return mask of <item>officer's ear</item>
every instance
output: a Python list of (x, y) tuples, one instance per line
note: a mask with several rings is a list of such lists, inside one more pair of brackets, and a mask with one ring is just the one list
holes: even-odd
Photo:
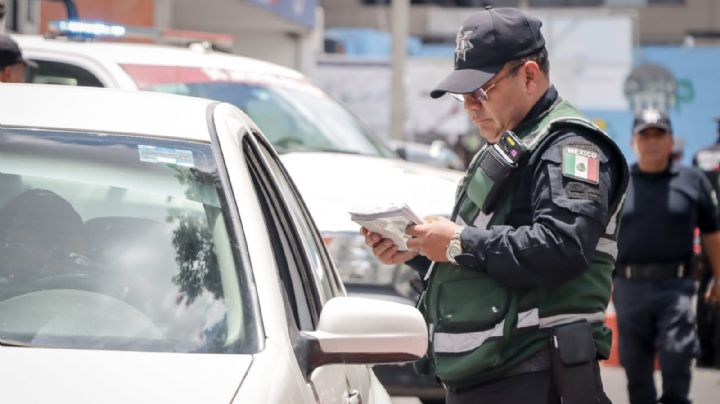
[(534, 61), (530, 60), (525, 62), (524, 62), (523, 66), (519, 68), (518, 74), (520, 74), (523, 80), (524, 85), (527, 89), (529, 93), (533, 93), (539, 90), (541, 78), (541, 71), (539, 65)]

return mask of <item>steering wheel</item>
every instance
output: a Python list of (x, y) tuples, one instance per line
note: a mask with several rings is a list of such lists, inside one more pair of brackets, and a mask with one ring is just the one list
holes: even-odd
[(146, 313), (125, 302), (114, 297), (91, 291), (64, 289), (38, 290), (5, 300), (0, 303), (0, 315), (3, 325), (3, 331), (9, 333), (32, 334), (32, 344), (52, 346), (57, 343), (59, 337), (70, 335), (93, 338), (108, 336), (138, 340), (146, 339), (162, 341), (168, 339), (163, 332)]
[(113, 297), (123, 301), (137, 308), (141, 308), (144, 299), (134, 291), (142, 290), (137, 281), (133, 280), (128, 276), (120, 276), (114, 273), (108, 272), (91, 264), (84, 267), (72, 268), (70, 273), (64, 272), (55, 274), (51, 274), (33, 279), (8, 282), (0, 287), (0, 301), (36, 291), (59, 289), (81, 290), (93, 292)]

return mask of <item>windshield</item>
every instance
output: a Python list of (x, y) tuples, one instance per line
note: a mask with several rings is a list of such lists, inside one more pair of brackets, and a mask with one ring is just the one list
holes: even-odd
[(304, 81), (275, 76), (243, 73), (229, 70), (194, 67), (122, 64), (122, 67), (142, 90), (163, 92), (207, 98), (235, 104), (252, 118), (279, 153), (312, 151), (348, 153), (384, 157), (397, 157), (382, 141), (371, 134), (360, 125), (356, 118), (343, 107), (320, 90)]
[(254, 321), (251, 315), (242, 267), (233, 252), (233, 237), (215, 162), (210, 145), (206, 144), (127, 136), (0, 128), (0, 338), (48, 347), (183, 352), (245, 352), (253, 347)]

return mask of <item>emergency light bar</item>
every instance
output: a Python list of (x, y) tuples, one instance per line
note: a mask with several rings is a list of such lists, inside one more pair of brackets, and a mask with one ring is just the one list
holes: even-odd
[(99, 21), (75, 20), (56, 20), (50, 22), (48, 26), (48, 37), (64, 37), (77, 40), (87, 40), (109, 38), (147, 39), (160, 42), (186, 45), (195, 42), (209, 42), (220, 48), (229, 50), (233, 48), (234, 39), (232, 35), (214, 33), (168, 29), (161, 29), (149, 27), (132, 27), (123, 25), (109, 24)]
[(63, 20), (59, 21), (52, 21), (50, 24), (50, 31), (54, 31), (63, 33), (69, 36), (77, 36), (85, 38), (106, 37), (123, 37), (126, 35), (127, 31), (126, 27), (121, 25), (110, 25), (100, 22), (69, 20)]

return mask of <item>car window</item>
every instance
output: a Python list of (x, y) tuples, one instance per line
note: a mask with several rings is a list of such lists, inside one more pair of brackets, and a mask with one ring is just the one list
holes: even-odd
[(104, 87), (100, 80), (94, 75), (84, 68), (71, 64), (59, 62), (34, 59), (38, 66), (37, 68), (27, 69), (28, 76), (26, 81), (31, 83), (50, 84), (55, 84), (77, 86)]
[(286, 172), (278, 162), (277, 158), (271, 153), (267, 147), (261, 144), (258, 148), (266, 160), (273, 175), (278, 184), (283, 199), (286, 203), (299, 234), (318, 289), (321, 293), (323, 303), (335, 296), (343, 294), (341, 283), (333, 268), (322, 241), (307, 210), (303, 204), (298, 193), (292, 184)]
[(120, 65), (134, 81), (139, 89), (200, 97), (223, 101), (237, 106), (248, 114), (261, 129), (279, 153), (323, 151), (396, 158), (395, 153), (380, 139), (366, 130), (352, 114), (322, 91), (304, 80), (287, 78), (281, 76), (224, 69), (183, 66), (170, 66), (124, 64)]
[(256, 327), (242, 264), (247, 258), (238, 257), (227, 204), (210, 144), (101, 133), (0, 128), (0, 337), (48, 347), (179, 352), (254, 352)]

